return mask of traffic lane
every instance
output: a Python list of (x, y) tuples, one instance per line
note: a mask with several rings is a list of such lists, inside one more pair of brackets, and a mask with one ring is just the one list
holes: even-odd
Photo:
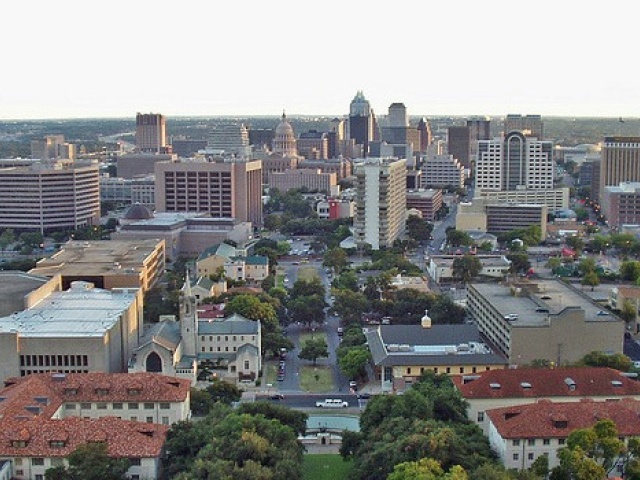
[[(279, 391), (283, 398), (280, 398), (273, 395), (267, 395), (257, 394), (255, 398), (258, 401), (267, 401), (287, 406), (291, 408), (327, 410), (332, 411), (332, 410), (343, 411), (351, 409), (360, 409), (365, 407), (369, 399), (361, 399), (353, 394), (337, 394), (333, 393), (313, 394), (306, 394), (288, 393), (285, 391)], [(316, 402), (325, 400), (326, 398), (337, 399), (348, 402), (348, 407), (332, 408), (320, 407), (316, 407)]]

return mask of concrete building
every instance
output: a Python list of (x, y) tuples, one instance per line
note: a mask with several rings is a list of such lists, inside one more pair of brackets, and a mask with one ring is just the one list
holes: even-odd
[(321, 160), (314, 160), (306, 159), (298, 161), (297, 168), (304, 169), (318, 169), (323, 173), (335, 173), (338, 181), (346, 178), (352, 176), (352, 162), (345, 158), (333, 158), (335, 159)]
[(198, 151), (203, 150), (207, 147), (208, 141), (203, 139), (171, 138), (171, 146), (172, 152), (179, 157), (185, 158), (194, 156)]
[(47, 135), (41, 140), (31, 140), (31, 158), (45, 161), (50, 160), (61, 160), (66, 159), (75, 160), (76, 156), (76, 145), (66, 142), (63, 135)]
[(473, 375), (456, 376), (451, 379), (468, 405), (467, 416), (469, 420), (479, 425), (486, 435), (489, 431), (489, 422), (486, 413), (490, 409), (518, 406), (537, 402), (542, 400), (556, 402), (580, 402), (586, 399), (603, 402), (611, 402), (627, 398), (640, 400), (640, 382), (617, 370), (604, 367), (576, 367), (532, 368), (523, 367), (515, 369), (494, 370)]
[(27, 167), (0, 168), (0, 228), (36, 231), (43, 233), (65, 229), (70, 230), (99, 224), (100, 214), (100, 189), (98, 164), (78, 164), (63, 162), (36, 162)]
[(421, 325), (381, 325), (369, 329), (365, 334), (375, 368), (376, 380), (380, 381), (382, 392), (403, 391), (417, 381), (422, 373), (430, 371), (439, 374), (455, 375), (468, 374), (499, 368), (506, 368), (507, 362), (504, 357), (493, 352), (490, 347), (483, 342), (475, 325), (432, 325), (426, 314)]
[(558, 188), (534, 190), (528, 189), (509, 191), (474, 191), (474, 202), (479, 198), (495, 203), (506, 203), (537, 204), (546, 205), (550, 212), (568, 209), (569, 205), (570, 190), (567, 186)]
[(436, 155), (423, 157), (420, 168), (421, 174), (420, 185), (424, 188), (444, 188), (450, 186), (456, 188), (464, 188), (466, 178), (465, 167), (452, 155)]
[(601, 155), (598, 188), (599, 197), (592, 197), (597, 198), (602, 202), (605, 192), (605, 187), (612, 186), (617, 186), (624, 182), (640, 182), (640, 137), (628, 137), (612, 136), (610, 137), (605, 137), (601, 150)]
[(611, 289), (609, 296), (609, 306), (615, 311), (621, 311), (624, 306), (627, 302), (632, 306), (635, 312), (635, 319), (631, 322), (633, 331), (638, 333), (640, 330), (640, 286), (626, 286), (620, 285)]
[(181, 256), (197, 256), (212, 244), (231, 240), (241, 245), (249, 241), (254, 234), (251, 222), (244, 222), (231, 218), (212, 218), (207, 213), (173, 212), (150, 213), (146, 216), (129, 218), (129, 210), (121, 220), (117, 231), (111, 234), (111, 240), (117, 240), (134, 241), (152, 239), (164, 239), (166, 259), (172, 261)]
[(160, 478), (163, 448), (169, 426), (179, 421), (188, 420), (190, 416), (190, 383), (154, 374), (102, 374), (96, 373), (78, 374), (50, 373), (10, 379), (0, 393), (3, 399), (0, 420), (0, 457), (7, 466), (13, 480), (36, 480), (44, 478), (47, 469), (67, 464), (67, 457), (80, 445), (93, 442), (106, 442), (110, 455), (130, 460), (131, 465), (127, 473), (128, 479)]
[(602, 212), (607, 220), (609, 227), (618, 231), (624, 225), (640, 225), (640, 181), (635, 182), (623, 182), (616, 186), (605, 186), (601, 202)]
[(354, 160), (354, 173), (356, 177), (356, 215), (354, 219), (354, 235), (356, 244), (362, 246), (367, 243), (375, 250), (392, 246), (394, 241), (404, 233), (405, 229), (406, 201), (406, 160), (391, 158), (369, 158)]
[(414, 145), (414, 149), (421, 154), (426, 154), (428, 147), (432, 142), (433, 140), (431, 128), (429, 121), (426, 118), (422, 117), (418, 122), (416, 129), (419, 135), (419, 143)]
[(0, 271), (0, 318), (28, 308), (28, 304), (27, 297), (33, 292), (46, 285), (51, 280), (47, 277), (24, 272), (7, 270), (8, 271)]
[(242, 123), (221, 123), (213, 126), (207, 140), (207, 150), (218, 152), (221, 155), (234, 156), (242, 158), (247, 158), (251, 156), (251, 148), (249, 138), (249, 133), (247, 127)]
[(458, 205), (456, 216), (456, 229), (467, 232), (487, 232), (493, 234), (497, 234), (530, 227), (534, 225), (539, 226), (543, 240), (546, 236), (547, 230), (547, 216), (549, 209), (545, 204), (495, 202), (480, 198), (475, 198), (473, 202), (463, 202)]
[(38, 290), (28, 309), (0, 319), (0, 349), (3, 353), (0, 359), (0, 380), (12, 377), (55, 371), (66, 373), (101, 372), (126, 372), (128, 359), (137, 344), (142, 322), (142, 293), (137, 289), (107, 290), (96, 288), (90, 283), (79, 281), (73, 282), (68, 290), (61, 291), (61, 281), (58, 275), (52, 279), (49, 288)]
[(151, 152), (160, 154), (168, 153), (167, 145), (166, 124), (166, 118), (161, 114), (148, 113), (148, 114), (137, 113), (136, 118), (136, 131), (135, 138), (137, 151), (142, 152)]
[(127, 153), (118, 155), (116, 161), (116, 168), (117, 176), (126, 179), (134, 179), (143, 176), (154, 175), (155, 171), (155, 164), (159, 162), (178, 161), (178, 155), (171, 153), (164, 154), (146, 153)]
[(280, 172), (271, 172), (268, 178), (268, 186), (283, 192), (294, 189), (298, 189), (305, 188), (312, 191), (318, 191), (328, 193), (337, 193), (337, 173), (324, 173), (319, 169), (309, 169), (297, 168), (299, 169), (287, 170)]
[(472, 283), (467, 285), (467, 306), (469, 314), (488, 341), (514, 365), (526, 365), (537, 359), (544, 359), (560, 366), (577, 361), (592, 351), (608, 353), (623, 353), (624, 322), (620, 318), (606, 311), (589, 297), (570, 285), (556, 279), (540, 279), (528, 281), (523, 279), (508, 283)]
[(160, 212), (206, 212), (215, 218), (234, 218), (243, 222), (251, 222), (254, 227), (259, 227), (262, 223), (262, 163), (258, 160), (227, 159), (208, 160), (204, 159), (184, 159), (178, 162), (160, 162), (155, 165), (155, 197), (156, 210)]
[(343, 198), (327, 198), (329, 199), (319, 201), (316, 205), (316, 212), (320, 218), (330, 219), (347, 218), (353, 218), (355, 214), (355, 203), (353, 199)]
[(442, 206), (443, 202), (442, 191), (438, 189), (418, 189), (414, 190), (408, 190), (406, 194), (406, 209), (416, 209), (422, 214), (422, 218), (430, 221), (434, 221), (436, 213)]
[[(500, 460), (507, 469), (525, 470), (530, 468), (535, 460), (542, 456), (547, 457), (549, 468), (554, 468), (560, 464), (558, 450), (566, 446), (568, 436), (576, 430), (593, 427), (599, 419), (610, 419), (614, 423), (619, 438), (625, 445), (631, 439), (640, 435), (640, 402), (635, 400), (624, 400), (617, 402), (592, 402), (588, 401), (563, 403), (542, 401), (526, 405), (488, 410), (489, 426), (488, 438), (492, 449), (497, 453)], [(607, 475), (616, 474), (623, 475), (625, 460), (622, 454), (613, 460), (612, 470)]]
[(69, 288), (73, 282), (80, 280), (91, 283), (97, 288), (111, 290), (120, 288), (133, 289), (140, 289), (143, 294), (155, 286), (165, 273), (165, 242), (161, 239), (116, 240), (69, 241), (61, 246), (60, 250), (53, 255), (39, 260), (29, 273), (48, 277), (61, 276), (63, 289)]
[(100, 179), (100, 201), (103, 203), (111, 203), (119, 205), (129, 205), (140, 204), (152, 210), (155, 208), (155, 180), (153, 175), (149, 175), (130, 179), (119, 177), (109, 177), (101, 174)]
[(447, 150), (448, 154), (454, 157), (464, 168), (471, 168), (470, 153), (471, 147), (470, 134), (470, 130), (467, 125), (459, 126), (454, 125), (447, 128)]
[(362, 156), (366, 158), (369, 154), (369, 142), (373, 141), (378, 139), (377, 124), (373, 111), (369, 102), (364, 96), (363, 91), (358, 91), (350, 104), (350, 109), (348, 121), (348, 133), (347, 137), (354, 140), (356, 145), (360, 145), (362, 149)]
[[(431, 255), (428, 260), (428, 264), (426, 268), (429, 275), (436, 283), (455, 281), (453, 265), (456, 258), (460, 258), (462, 255)], [(474, 255), (479, 259), (482, 264), (482, 269), (479, 276), (494, 279), (501, 279), (507, 276), (511, 267), (511, 262), (504, 255)]]
[(299, 155), (305, 159), (314, 160), (324, 160), (328, 159), (328, 142), (327, 133), (314, 130), (308, 130), (310, 131), (300, 133), (297, 140), (297, 150)]
[(278, 156), (289, 157), (293, 157), (298, 155), (296, 136), (292, 127), (288, 121), (284, 112), (283, 113), (280, 123), (276, 126), (274, 138), (272, 144), (273, 148), (272, 149), (273, 153)]
[(553, 158), (553, 142), (540, 140), (519, 131), (511, 131), (504, 137), (491, 140), (479, 140), (478, 145), (478, 156), (475, 171), (475, 185), (477, 191), (502, 191), (554, 189), (555, 164)]
[(544, 139), (544, 124), (541, 115), (534, 115), (508, 114), (504, 121), (504, 126), (503, 130), (505, 135), (506, 135), (513, 131), (517, 131), (521, 132), (525, 131), (529, 131), (531, 135), (537, 138)]

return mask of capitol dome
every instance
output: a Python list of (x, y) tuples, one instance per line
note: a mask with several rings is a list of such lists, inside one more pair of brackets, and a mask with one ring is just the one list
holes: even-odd
[(141, 220), (153, 219), (153, 213), (147, 208), (139, 203), (137, 203), (130, 206), (126, 211), (119, 221), (119, 225), (124, 225)]
[(273, 142), (273, 153), (284, 156), (292, 157), (297, 156), (297, 144), (295, 134), (291, 124), (287, 121), (285, 113), (283, 111), (281, 122), (277, 125)]

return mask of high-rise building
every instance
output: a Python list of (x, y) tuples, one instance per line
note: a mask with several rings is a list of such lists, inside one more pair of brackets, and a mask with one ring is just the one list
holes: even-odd
[(467, 126), (469, 129), (469, 160), (471, 164), (475, 164), (478, 152), (478, 140), (487, 140), (491, 139), (490, 120), (488, 117), (475, 117), (467, 120)]
[(0, 168), (0, 228), (11, 228), (19, 230), (34, 230), (43, 233), (63, 229), (76, 229), (92, 225), (98, 225), (100, 220), (100, 187), (98, 166), (77, 164), (59, 161), (53, 164), (36, 162), (28, 167)]
[(297, 140), (297, 147), (299, 155), (307, 159), (317, 160), (330, 158), (328, 156), (328, 137), (326, 132), (321, 132), (317, 130), (310, 130), (307, 132), (301, 132)]
[(402, 103), (393, 103), (389, 106), (388, 115), (384, 124), (381, 128), (381, 140), (390, 144), (406, 144), (408, 135), (409, 123), (406, 106)]
[(619, 230), (623, 225), (640, 225), (640, 182), (622, 182), (617, 186), (605, 186), (603, 194), (602, 211), (606, 218), (610, 228)]
[(297, 147), (297, 143), (294, 131), (291, 125), (288, 121), (284, 112), (283, 111), (281, 122), (277, 125), (273, 142), (273, 154), (285, 157), (294, 157), (298, 155)]
[(262, 225), (262, 162), (258, 160), (248, 160), (222, 158), (213, 160), (184, 160), (177, 162), (159, 162), (155, 164), (155, 205), (158, 212), (206, 212), (215, 218), (231, 218), (251, 222), (255, 227)]
[(468, 168), (471, 166), (470, 161), (470, 130), (469, 126), (466, 125), (462, 126), (450, 126), (447, 130), (447, 149), (448, 153), (458, 160), (464, 167)]
[(240, 123), (222, 123), (214, 126), (208, 137), (207, 144), (207, 150), (215, 151), (222, 155), (231, 156), (236, 156), (241, 158), (245, 158), (251, 156), (251, 150), (248, 130), (244, 124)]
[(377, 125), (374, 114), (369, 102), (364, 96), (363, 91), (358, 91), (350, 105), (349, 122), (348, 126), (350, 138), (355, 140), (356, 145), (361, 145), (363, 150), (363, 156), (368, 156), (369, 142), (379, 139), (376, 133)]
[(555, 168), (552, 156), (553, 150), (553, 144), (549, 141), (541, 141), (534, 137), (528, 136), (519, 131), (512, 131), (503, 138), (498, 138), (491, 140), (479, 140), (478, 145), (478, 156), (475, 173), (476, 189), (490, 191), (508, 191), (530, 189), (553, 189)]
[(518, 131), (522, 132), (526, 130), (530, 132), (530, 135), (535, 137), (541, 140), (544, 139), (544, 128), (542, 119), (540, 115), (529, 115), (523, 116), (519, 114), (508, 114), (505, 119), (504, 124), (504, 134), (506, 135), (513, 131)]
[(610, 137), (605, 137), (601, 151), (601, 156), (599, 178), (599, 197), (602, 202), (606, 186), (617, 186), (621, 183), (626, 182), (640, 182), (640, 137), (629, 137), (614, 136)]
[(421, 188), (427, 188), (438, 187), (443, 188), (450, 187), (459, 188), (463, 188), (466, 180), (465, 169), (453, 155), (436, 155), (425, 157), (421, 165)]
[(356, 214), (354, 220), (354, 238), (356, 245), (362, 246), (369, 244), (373, 250), (392, 246), (395, 240), (399, 238), (405, 231), (406, 204), (406, 159), (369, 157), (371, 158), (354, 160), (354, 174), (356, 178)]
[(346, 156), (344, 150), (344, 143), (346, 135), (346, 129), (345, 120), (338, 118), (334, 118), (331, 122), (330, 128), (327, 134), (328, 150), (328, 158), (333, 159), (337, 158), (341, 156)]
[(168, 153), (166, 141), (166, 118), (161, 114), (148, 113), (148, 114), (137, 113), (136, 118), (136, 147), (138, 151), (143, 152)]
[(419, 137), (420, 141), (419, 146), (414, 144), (414, 150), (418, 151), (422, 154), (426, 153), (428, 147), (433, 141), (431, 129), (430, 124), (427, 119), (421, 118), (418, 123), (416, 128), (419, 133)]
[(31, 158), (43, 160), (56, 160), (69, 159), (74, 160), (76, 156), (76, 149), (74, 144), (65, 142), (64, 135), (47, 135), (41, 140), (31, 140)]

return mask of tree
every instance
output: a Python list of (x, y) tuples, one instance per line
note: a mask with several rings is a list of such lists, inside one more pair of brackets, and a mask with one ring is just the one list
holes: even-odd
[(456, 257), (453, 262), (452, 267), (454, 277), (466, 284), (467, 283), (478, 275), (479, 275), (483, 268), (482, 263), (477, 256), (467, 254), (460, 257)]
[(275, 419), (284, 425), (288, 425), (299, 435), (305, 435), (306, 429), (308, 414), (301, 411), (284, 406), (265, 401), (259, 401), (250, 403), (242, 403), (238, 409), (238, 413), (256, 415), (262, 415), (269, 419)]
[(446, 231), (446, 235), (447, 243), (452, 246), (455, 247), (471, 245), (472, 241), (471, 237), (466, 232), (458, 230), (451, 228)]
[(434, 302), (428, 313), (434, 324), (462, 324), (466, 316), (466, 312), (465, 308), (454, 303), (450, 297), (446, 295), (439, 295)]
[(624, 320), (626, 324), (631, 324), (636, 318), (637, 313), (637, 309), (634, 305), (629, 299), (625, 299), (620, 310), (619, 316)]
[(413, 462), (403, 462), (394, 466), (393, 472), (387, 478), (387, 480), (467, 480), (468, 477), (464, 469), (458, 465), (452, 467), (449, 473), (445, 473), (438, 461), (430, 458), (424, 458)]
[(298, 355), (300, 359), (312, 361), (315, 366), (318, 358), (323, 357), (329, 357), (328, 346), (324, 338), (318, 338), (316, 339), (310, 339), (304, 342), (304, 344), (301, 350)]
[(620, 371), (627, 372), (631, 369), (632, 365), (631, 359), (622, 353), (610, 354), (598, 351), (592, 351), (584, 356), (577, 364), (581, 365), (597, 367), (609, 367)]
[(620, 265), (620, 275), (623, 280), (634, 282), (640, 278), (640, 261), (635, 261), (631, 260), (629, 261), (623, 261)]
[(219, 379), (214, 379), (211, 385), (206, 388), (206, 392), (211, 396), (212, 402), (220, 402), (229, 405), (240, 400), (242, 392), (236, 385)]
[(370, 306), (370, 302), (363, 292), (356, 292), (349, 290), (337, 290), (335, 293), (335, 300), (331, 309), (340, 316), (345, 324), (359, 324), (361, 319), (361, 313), (369, 311)]
[(56, 467), (45, 472), (45, 478), (48, 480), (56, 479), (73, 480), (127, 480), (126, 473), (131, 464), (129, 460), (125, 458), (114, 458), (109, 456), (107, 444), (103, 442), (95, 442), (97, 443), (80, 444), (68, 457), (69, 467), (65, 469), (64, 467)]
[(197, 388), (191, 388), (190, 398), (190, 402), (191, 410), (192, 414), (196, 416), (203, 416), (207, 414), (210, 410), (213, 405), (213, 401), (210, 393), (205, 390)]
[(510, 271), (513, 273), (525, 273), (529, 271), (531, 267), (531, 264), (528, 257), (527, 253), (511, 253), (506, 255), (506, 257), (511, 263)]
[(15, 235), (13, 230), (9, 228), (4, 230), (0, 236), (0, 249), (4, 252), (5, 249), (11, 244), (15, 241)]
[(326, 267), (331, 268), (337, 273), (339, 273), (345, 268), (346, 268), (349, 262), (348, 256), (343, 248), (338, 247), (334, 247), (325, 252), (322, 265)]
[(431, 238), (431, 234), (433, 229), (433, 225), (426, 220), (416, 215), (411, 215), (407, 217), (406, 223), (407, 233), (409, 237), (419, 242), (427, 241)]
[(581, 285), (587, 286), (591, 286), (591, 291), (593, 291), (595, 286), (598, 286), (600, 283), (600, 279), (596, 272), (595, 271), (591, 271), (584, 275), (584, 276), (581, 281)]
[(341, 346), (338, 350), (338, 364), (341, 371), (348, 377), (353, 379), (361, 377), (365, 375), (365, 367), (371, 359), (371, 354), (369, 350), (366, 346), (343, 347)]

